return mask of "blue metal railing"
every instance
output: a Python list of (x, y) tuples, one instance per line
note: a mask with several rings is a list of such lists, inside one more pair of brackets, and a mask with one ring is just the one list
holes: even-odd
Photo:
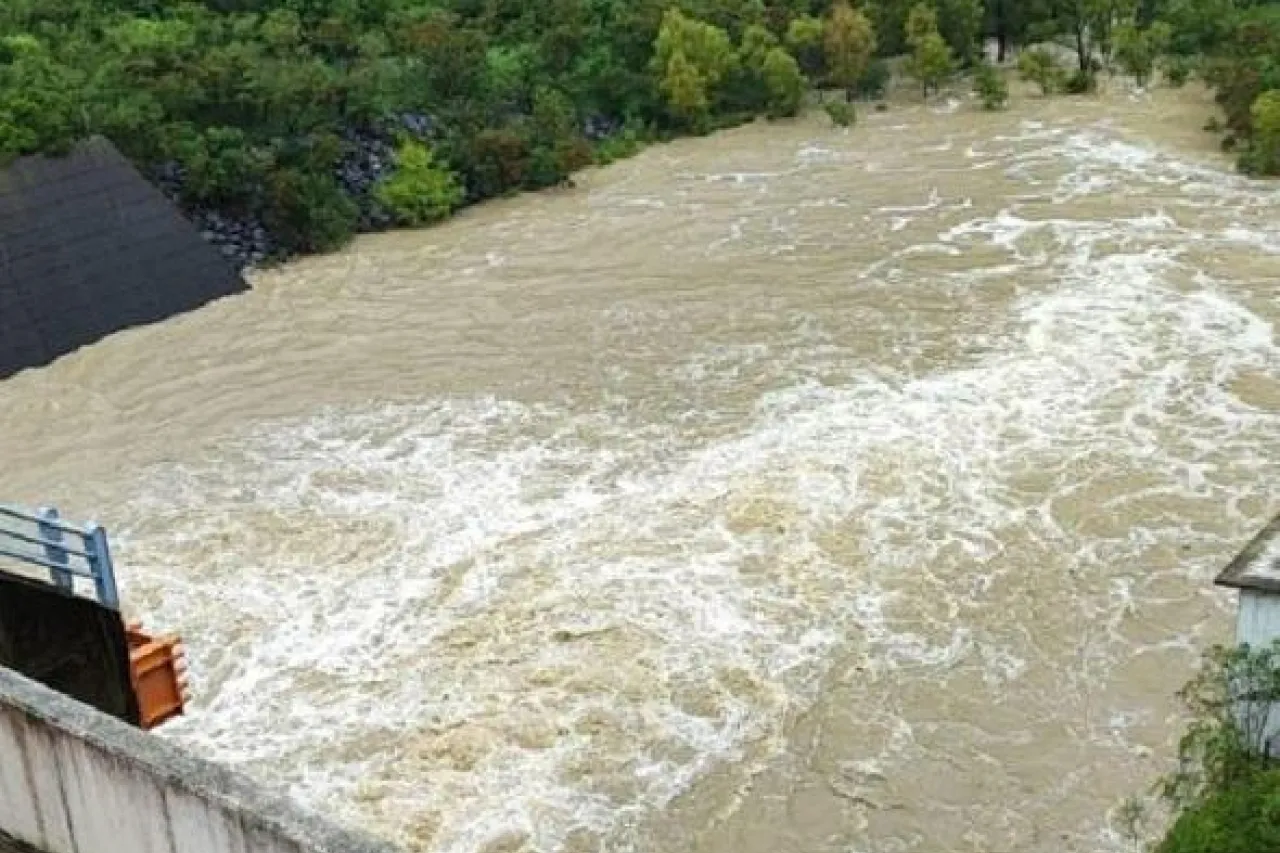
[(95, 600), (104, 607), (119, 610), (119, 602), (113, 566), (105, 530), (95, 522), (79, 527), (63, 521), (55, 508), (48, 507), (32, 512), (0, 504), (0, 573), (4, 572), (3, 561), (7, 559), (26, 567), (35, 567), (40, 579), (48, 581), (68, 595), (77, 595), (76, 578), (85, 578), (92, 582)]

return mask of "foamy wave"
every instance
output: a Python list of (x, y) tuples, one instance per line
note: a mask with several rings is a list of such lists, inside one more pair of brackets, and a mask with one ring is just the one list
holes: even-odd
[[(974, 361), (896, 377), (832, 346), (811, 324), (783, 345), (712, 347), (670, 374), (701, 389), (708, 420), (749, 374), (770, 373), (748, 416), (702, 434), (697, 418), (644, 418), (627, 408), (463, 398), (328, 412), (266, 426), (141, 484), (120, 541), (132, 604), (150, 613), (183, 614), (198, 703), (169, 735), (286, 787), (305, 800), (423, 850), (472, 851), (497, 840), (559, 850), (576, 833), (626, 840), (630, 821), (663, 805), (721, 762), (763, 758), (781, 746), (788, 717), (813, 702), (836, 656), (862, 650), (876, 673), (943, 672), (974, 666), (992, 687), (1016, 684), (1038, 665), (1037, 651), (963, 617), (1015, 570), (1041, 571), (1002, 559), (1014, 542), (1031, 555), (1057, 554), (1052, 571), (1092, 577), (1151, 546), (1203, 537), (1176, 517), (1156, 517), (1139, 532), (1109, 530), (1099, 512), (1065, 508), (1116, 470), (1142, 472), (1141, 500), (1236, 501), (1268, 463), (1248, 451), (1276, 434), (1276, 417), (1237, 398), (1228, 386), (1242, 370), (1280, 371), (1272, 327), (1181, 256), (1190, 232), (1158, 210), (1110, 220), (1046, 218), (1018, 204), (944, 229), (928, 251), (1006, 250), (1013, 265), (957, 275), (975, 290), (1028, 276), (1004, 315), (985, 324)], [(1006, 153), (1030, 179), (1064, 157), (1078, 171), (1061, 189), (1091, 192), (1102, 185), (1087, 170), (1183, 180), (1187, 173), (1140, 148), (1027, 124)], [(1134, 592), (1107, 580), (1090, 616), (1103, 628), (1090, 662), (1103, 674), (1124, 647), (1118, 626)], [(729, 241), (770, 220), (785, 231), (795, 210), (783, 207), (728, 219)], [(725, 173), (704, 179), (766, 188), (779, 173)], [(952, 216), (936, 190), (921, 206), (882, 210)], [(910, 727), (901, 719), (880, 763), (911, 742)], [(813, 382), (804, 368), (820, 361), (841, 381)], [(1230, 466), (1255, 467), (1247, 476), (1217, 476)]]

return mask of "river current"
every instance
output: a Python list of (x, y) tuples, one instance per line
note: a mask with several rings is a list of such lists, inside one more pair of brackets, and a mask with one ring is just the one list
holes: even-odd
[(1280, 301), (1280, 187), (1235, 175), (1201, 127), (1213, 104), (1198, 90), (1137, 92), (1118, 84), (1098, 99), (1041, 99), (1021, 92), (1011, 110), (988, 115), (966, 97), (897, 105), (840, 131), (818, 115), (657, 146), (560, 190), (482, 205), (437, 228), (360, 238), (350, 249), (253, 275), (253, 291), (155, 326), (131, 330), (0, 384), (0, 495), (102, 521), (113, 533), (126, 606), (152, 626), (181, 633), (191, 656), (194, 708), (160, 734), (416, 851), (705, 851), (717, 853), (1124, 851), (1114, 808), (1167, 771), (1183, 723), (1175, 696), (1206, 646), (1229, 637), (1233, 602), (1210, 579), (1280, 505)]

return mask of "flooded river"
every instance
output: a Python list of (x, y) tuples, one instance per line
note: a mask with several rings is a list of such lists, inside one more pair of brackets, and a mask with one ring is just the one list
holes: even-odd
[(1280, 187), (1235, 176), (1201, 126), (1212, 110), (1203, 92), (1117, 92), (1095, 99), (1019, 99), (1007, 113), (984, 114), (970, 101), (902, 105), (840, 131), (818, 116), (653, 147), (636, 158), (583, 176), (577, 188), (488, 204), (432, 230), (366, 237), (347, 250), (256, 275), (252, 292), (159, 325), (130, 331), (0, 385), (0, 496), (100, 519), (116, 536), (125, 603), (152, 626), (180, 631), (190, 647), (196, 707), (162, 734), (417, 851), (705, 851), (717, 853), (1121, 851), (1112, 810), (1166, 769), (1181, 727), (1174, 693), (1195, 667), (1200, 648), (1228, 637), (1232, 601), (1209, 585), (1214, 573), (1280, 505), (1280, 346)]

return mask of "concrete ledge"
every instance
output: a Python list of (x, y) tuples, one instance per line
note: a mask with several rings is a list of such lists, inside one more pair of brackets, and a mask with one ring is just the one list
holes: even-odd
[[(6, 669), (0, 668), (0, 853), (9, 853), (19, 841), (42, 853), (397, 853), (395, 848), (366, 835), (342, 829), (284, 799), (271, 794), (239, 773), (202, 759)], [(31, 853), (18, 843), (16, 853)]]

